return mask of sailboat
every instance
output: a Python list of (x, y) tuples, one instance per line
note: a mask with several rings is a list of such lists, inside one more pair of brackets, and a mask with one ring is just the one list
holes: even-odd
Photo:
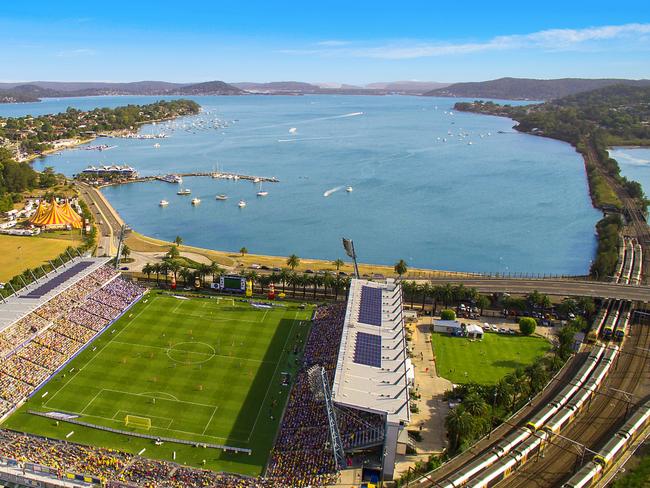
[(257, 193), (257, 196), (260, 197), (264, 197), (268, 195), (268, 191), (263, 190), (261, 182), (260, 181), (259, 189)]

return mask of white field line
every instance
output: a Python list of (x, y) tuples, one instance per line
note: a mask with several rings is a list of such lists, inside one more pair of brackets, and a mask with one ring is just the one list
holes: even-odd
[(205, 435), (205, 433), (209, 426), (215, 414), (218, 409), (218, 407), (215, 407), (210, 418), (207, 423), (202, 433), (202, 435)]
[[(278, 360), (277, 364), (268, 387), (264, 398), (260, 405), (260, 409), (258, 410), (258, 414), (252, 427), (249, 433), (246, 443), (250, 443), (250, 439), (254, 432), (256, 425), (258, 421), (264, 405), (266, 401), (271, 388), (273, 386), (275, 377), (276, 377), (279, 367), (282, 362), (281, 360)], [(297, 322), (298, 312), (295, 312), (293, 322), (290, 330), (283, 346), (282, 352), (285, 352), (287, 343), (292, 335), (296, 322)], [(279, 359), (282, 359), (283, 355), (282, 353)]]
[[(96, 358), (100, 355), (103, 350), (125, 329), (123, 329), (108, 341), (104, 346), (70, 377), (70, 379), (59, 388), (48, 400), (42, 407), (48, 408), (49, 403), (55, 398), (60, 391), (67, 387), (68, 384), (82, 371)], [(130, 322), (126, 324), (124, 328), (128, 327), (144, 310), (149, 307), (144, 307), (133, 317), (132, 317)], [(104, 337), (104, 336), (109, 330), (105, 330), (100, 337)]]
[[(266, 361), (235, 356), (228, 356), (210, 353), (187, 351), (180, 349), (176, 351), (205, 356), (211, 356), (228, 359), (239, 360), (254, 362), (260, 364), (269, 363), (273, 364), (275, 361)], [(117, 344), (127, 345), (146, 348), (153, 348), (158, 350), (167, 351), (174, 348), (165, 348), (157, 346), (146, 345), (119, 341), (111, 341)]]

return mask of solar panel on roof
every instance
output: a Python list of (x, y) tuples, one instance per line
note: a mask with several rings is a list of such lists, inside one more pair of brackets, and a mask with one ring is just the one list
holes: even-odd
[(51, 279), (42, 285), (26, 294), (21, 296), (20, 298), (40, 298), (48, 293), (72, 277), (94, 264), (92, 261), (83, 261), (73, 265), (73, 266), (56, 275)]
[(354, 363), (377, 367), (381, 367), (381, 335), (371, 334), (361, 332), (356, 333), (356, 340), (354, 358)]
[(381, 326), (382, 301), (382, 289), (368, 286), (362, 286), (359, 313), (359, 321), (371, 325)]

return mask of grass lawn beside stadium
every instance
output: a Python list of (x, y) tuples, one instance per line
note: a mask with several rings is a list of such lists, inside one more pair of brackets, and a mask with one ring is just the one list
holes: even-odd
[[(250, 475), (260, 474), (267, 460), (290, 387), (282, 384), (282, 373), (290, 373), (294, 378), (297, 365), (295, 350), (300, 354), (309, 330), (312, 308), (301, 309), (295, 304), (283, 303), (273, 308), (257, 308), (248, 303), (235, 301), (230, 298), (196, 298), (182, 299), (154, 292), (148, 294), (45, 385), (17, 412), (4, 423), (3, 427), (61, 439), (74, 430), (69, 441), (118, 449), (132, 453), (146, 449), (142, 456), (173, 461), (174, 451), (178, 463)], [(158, 446), (151, 440), (86, 427), (29, 414), (28, 410), (68, 413), (79, 416), (78, 420), (101, 426), (158, 436), (253, 449), (251, 455), (168, 442)], [(150, 419), (151, 428), (124, 424), (126, 415)]]
[(30, 237), (4, 235), (0, 235), (0, 282), (4, 282), (30, 268), (34, 268), (45, 263), (49, 259), (54, 259), (69, 246), (75, 247), (80, 244), (81, 239), (78, 230), (76, 234), (72, 232)]
[(471, 382), (482, 384), (494, 384), (509, 373), (520, 367), (525, 367), (541, 357), (550, 349), (550, 343), (543, 338), (531, 336), (507, 335), (492, 333), (485, 333), (482, 340), (474, 341), (461, 337), (455, 337), (439, 333), (433, 333), (431, 337), (438, 375), (447, 379), (456, 384), (463, 384)]

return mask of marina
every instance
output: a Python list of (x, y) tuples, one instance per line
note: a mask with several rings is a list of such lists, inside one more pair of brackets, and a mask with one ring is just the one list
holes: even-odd
[[(242, 97), (193, 97), (208, 113), (176, 120), (177, 126), (191, 125), (195, 119), (238, 121), (218, 130), (175, 131), (155, 150), (149, 140), (121, 139), (118, 148), (104, 152), (67, 151), (37, 160), (34, 167), (54, 166), (55, 170), (74, 175), (88, 166), (90, 153), (94, 164), (109, 165), (126, 161), (137, 169), (145, 185), (118, 184), (102, 187), (103, 193), (134, 231), (168, 241), (180, 234), (189, 245), (233, 251), (245, 246), (260, 254), (283, 255), (292, 252), (305, 257), (337, 259), (341, 235), (350, 235), (358, 242), (365, 261), (391, 265), (400, 258), (417, 267), (495, 272), (521, 271), (563, 274), (585, 274), (595, 249), (594, 226), (601, 215), (591, 207), (582, 158), (566, 143), (514, 132), (511, 119), (479, 116), (455, 111), (453, 116), (445, 115), (459, 99), (413, 97), (311, 96), (252, 96)], [(168, 122), (141, 126), (142, 134), (166, 132)], [(182, 185), (155, 180), (154, 176), (181, 175)], [(256, 197), (260, 176), (269, 176), (262, 181), (267, 197)], [(189, 198), (175, 195), (179, 187), (192, 189)], [(132, 98), (132, 103), (144, 103), (153, 97)], [(63, 110), (77, 101), (69, 99), (60, 103)], [(190, 198), (200, 197), (202, 204), (191, 207)], [(157, 206), (162, 198), (170, 202), (167, 208)], [(278, 139), (293, 138), (292, 144), (278, 143)], [(217, 201), (216, 195), (228, 195), (228, 201)], [(395, 250), (396, 235), (404, 246)], [(298, 128), (295, 137), (288, 134), (289, 128)], [(292, 235), (290, 246), (281, 236)], [(101, 101), (104, 106), (112, 101), (109, 96)], [(246, 201), (246, 207), (237, 207), (240, 200)], [(363, 115), (342, 117), (360, 111)]]

